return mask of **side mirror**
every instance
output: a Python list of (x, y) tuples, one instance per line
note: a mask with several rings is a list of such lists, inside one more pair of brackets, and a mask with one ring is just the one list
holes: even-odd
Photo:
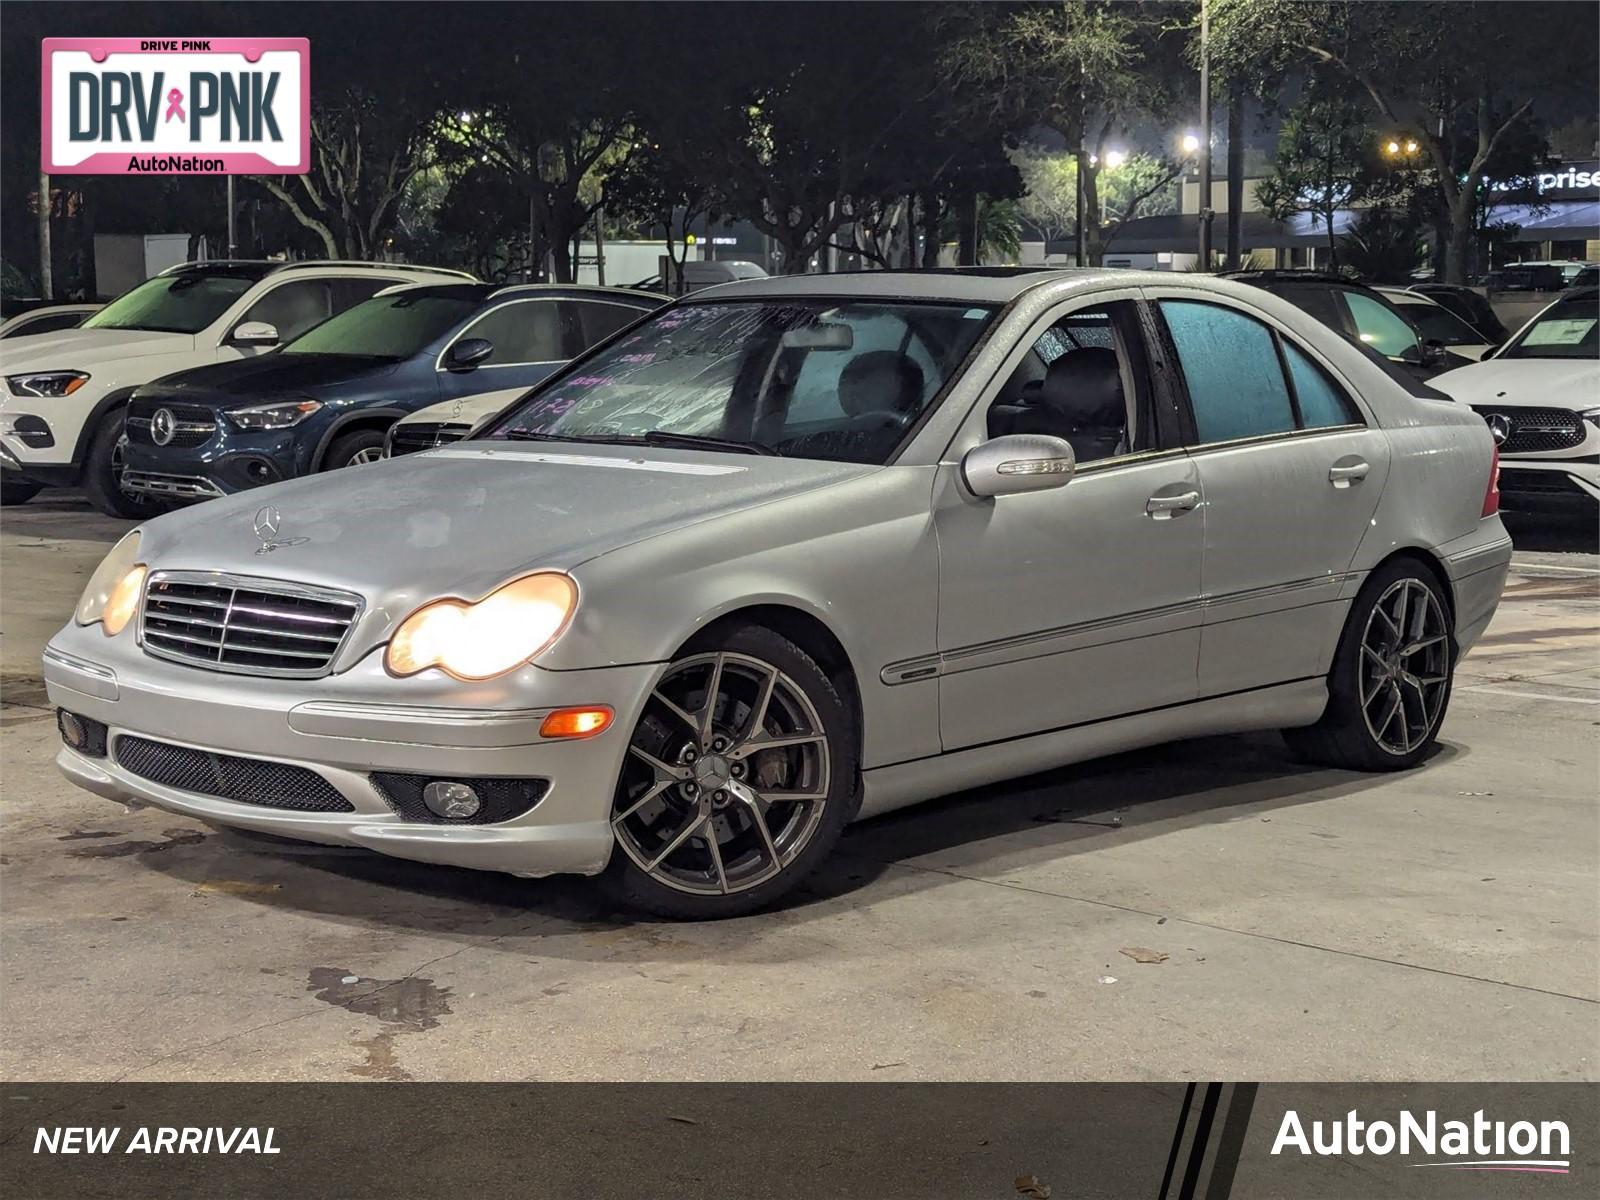
[(961, 464), (962, 479), (972, 494), (981, 497), (992, 497), (1057, 488), (1069, 482), (1075, 472), (1075, 456), (1071, 445), (1063, 439), (1050, 435), (1014, 434), (991, 439), (965, 454)]
[(279, 344), (280, 338), (278, 329), (271, 323), (259, 321), (246, 321), (235, 327), (229, 339), (232, 344), (247, 346), (270, 346)]
[(1423, 343), (1422, 352), (1422, 362), (1424, 366), (1439, 366), (1445, 364), (1448, 356), (1446, 348), (1442, 342), (1437, 340), (1428, 340)]
[(494, 348), (492, 341), (481, 338), (470, 338), (459, 341), (453, 345), (446, 359), (446, 367), (453, 371), (464, 371), (473, 369), (493, 352)]

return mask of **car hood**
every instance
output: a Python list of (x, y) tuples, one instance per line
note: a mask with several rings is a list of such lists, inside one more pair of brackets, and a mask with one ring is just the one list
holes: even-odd
[(1575, 359), (1522, 359), (1510, 358), (1478, 363), (1436, 376), (1428, 383), (1461, 403), (1512, 406), (1565, 407), (1584, 409), (1600, 405), (1600, 361)]
[[(536, 445), (478, 442), (297, 479), (215, 500), (149, 521), (140, 557), (153, 569), (222, 571), (353, 590), (396, 621), (425, 600), (447, 595), (476, 598), (518, 575), (539, 568), (572, 569), (585, 561), (638, 541), (741, 510), (797, 495), (880, 468), (798, 459), (621, 446)], [(254, 525), (262, 509), (276, 509), (279, 546), (264, 553)]]
[(531, 384), (518, 387), (498, 390), (441, 402), (419, 410), (402, 419), (403, 423), (417, 422), (466, 424), (475, 426), (483, 420), (500, 412), (516, 400), (530, 391)]
[(22, 370), (77, 369), (108, 361), (193, 350), (195, 335), (158, 332), (111, 329), (83, 329), (79, 328), (18, 337), (6, 340), (0, 347), (0, 363), (8, 374)]
[(209, 364), (171, 374), (146, 385), (144, 391), (187, 403), (208, 404), (221, 408), (255, 401), (265, 396), (290, 394), (299, 395), (360, 380), (378, 379), (394, 373), (396, 363), (346, 355), (288, 354), (273, 353), (252, 358)]

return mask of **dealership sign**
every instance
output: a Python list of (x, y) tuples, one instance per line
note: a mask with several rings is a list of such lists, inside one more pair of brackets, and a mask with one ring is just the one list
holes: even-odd
[(52, 174), (297, 174), (309, 171), (309, 41), (303, 38), (210, 38), (206, 39), (48, 38), (42, 45), (42, 170)]

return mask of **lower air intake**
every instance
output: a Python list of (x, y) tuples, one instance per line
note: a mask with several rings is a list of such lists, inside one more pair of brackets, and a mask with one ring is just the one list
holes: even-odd
[(124, 735), (115, 742), (116, 761), (124, 769), (137, 776), (174, 789), (262, 807), (303, 812), (341, 813), (354, 811), (353, 806), (326, 779), (311, 770), (293, 765), (210, 752)]

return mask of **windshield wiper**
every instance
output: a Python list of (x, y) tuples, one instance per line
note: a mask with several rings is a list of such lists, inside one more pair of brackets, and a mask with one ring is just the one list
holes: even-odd
[(761, 443), (701, 435), (678, 433), (662, 430), (655, 430), (644, 434), (638, 439), (645, 444), (656, 446), (698, 448), (722, 450), (767, 456), (780, 456), (778, 451)]
[(577, 443), (603, 443), (618, 440), (609, 438), (578, 435), (567, 435), (513, 428), (505, 431), (500, 435), (510, 440), (545, 441)]

